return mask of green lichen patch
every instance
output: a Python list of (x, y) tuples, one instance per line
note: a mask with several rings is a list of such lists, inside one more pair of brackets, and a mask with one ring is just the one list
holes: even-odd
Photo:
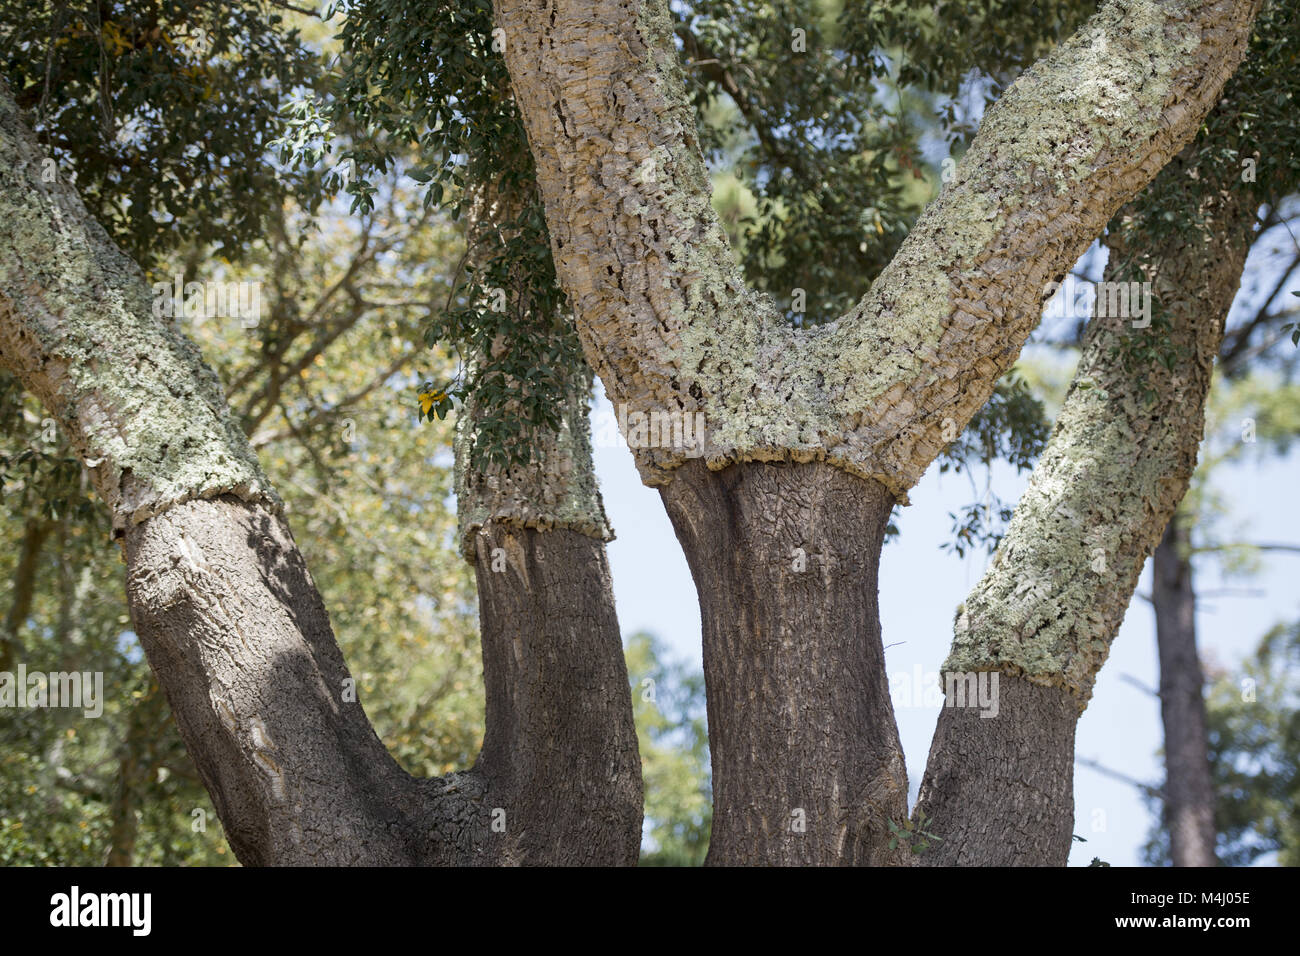
[(182, 501), (227, 493), (279, 507), (244, 436), (231, 417), (215, 375), (203, 362), (196, 347), (170, 323), (154, 316), (152, 300), (140, 269), (118, 250), (90, 218), (70, 185), (45, 181), (43, 158), (6, 91), (0, 91), (0, 345), (0, 359), (46, 404), (93, 475), (96, 490), (110, 507), (117, 533)]

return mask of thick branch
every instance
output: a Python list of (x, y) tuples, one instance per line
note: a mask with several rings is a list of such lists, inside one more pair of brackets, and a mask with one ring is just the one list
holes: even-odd
[(242, 432), (231, 416), (214, 373), (204, 365), (195, 346), (174, 327), (154, 318), (149, 290), (138, 267), (113, 245), (68, 184), (48, 178), (67, 175), (51, 164), (21, 120), (6, 87), (0, 89), (0, 241), (6, 253), (0, 263), (0, 366), (13, 371), (40, 400), (69, 436), (73, 451), (91, 470), (96, 491), (109, 506), (117, 533), (179, 502), (227, 493), (275, 508), (277, 503)]
[[(1210, 182), (1187, 180), (1181, 160), (1165, 170), (1161, 177), (1179, 178), (1200, 204), (1206, 228), (1174, 231), (1153, 249), (1127, 250), (1112, 236), (1106, 281), (1126, 280), (1133, 259), (1143, 268), (1169, 329), (1134, 330), (1128, 318), (1099, 314), (1089, 323), (1078, 368), (1052, 435), (988, 570), (959, 610), (946, 672), (999, 671), (1003, 679), (998, 718), (985, 720), (968, 708), (946, 706), (940, 716), (916, 812), (931, 817), (933, 830), (944, 838), (927, 863), (1065, 865), (1071, 845), (1073, 732), (1134, 592), (1140, 571), (1185, 492), (1196, 463), (1212, 366), (1252, 239), (1255, 209), (1244, 197)], [(1046, 843), (1025, 835), (1050, 834)]]
[[(0, 366), (12, 369), (67, 430), (71, 447), (96, 473), (96, 487), (109, 504), (125, 546), (128, 600), (134, 626), (235, 852), (244, 864), (400, 864), (529, 862), (567, 852), (590, 862), (634, 862), (640, 819), (629, 692), (612, 612), (590, 629), (584, 616), (560, 620), (578, 639), (543, 646), (526, 709), (509, 695), (495, 708), (491, 739), (515, 743), (514, 729), (531, 723), (533, 752), (493, 750), (480, 770), (415, 781), (396, 764), (370, 726), (334, 638), (323, 603), (247, 442), (233, 422), (214, 376), (182, 333), (153, 316), (143, 276), (95, 224), (70, 186), (42, 180), (43, 159), (4, 89), (0, 86)], [(526, 821), (546, 821), (545, 813), (519, 811), (525, 800), (543, 797), (511, 782), (528, 779), (536, 762), (583, 791), (566, 815), (571, 828), (540, 845)], [(627, 719), (613, 731), (609, 714), (589, 705), (600, 694)], [(608, 572), (598, 551), (594, 567), (608, 595)], [(571, 574), (574, 563), (562, 554), (551, 574)], [(574, 535), (583, 547), (599, 548), (589, 539)], [(616, 794), (617, 813), (602, 801)]]
[[(538, 168), (559, 276), (576, 311), (585, 352), (613, 400), (636, 411), (705, 412), (704, 458), (712, 469), (740, 460), (826, 460), (852, 473), (876, 479), (901, 498), (950, 437), (982, 405), (1036, 323), (1049, 283), (1061, 277), (1118, 209), (1189, 140), (1242, 56), (1258, 0), (1114, 0), (1078, 33), (1020, 78), (993, 108), (949, 187), (922, 217), (892, 263), (854, 311), (829, 327), (789, 329), (769, 301), (746, 290), (714, 210), (663, 0), (618, 4), (597, 0), (499, 0), (495, 12), (507, 36), (506, 58)], [(680, 447), (637, 449), (643, 479), (659, 485), (691, 454)]]

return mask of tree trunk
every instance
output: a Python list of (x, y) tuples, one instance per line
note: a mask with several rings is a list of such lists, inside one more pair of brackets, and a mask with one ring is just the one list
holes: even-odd
[(701, 607), (714, 803), (709, 865), (877, 864), (888, 859), (889, 822), (906, 820), (906, 772), (886, 679), (877, 600), (877, 563), (893, 500), (883, 487), (823, 464), (740, 464), (712, 473), (699, 461), (684, 467), (661, 493), (695, 579)]
[[(509, 467), (474, 460), (484, 409), (471, 392), (458, 413), (455, 444), (458, 527), (462, 552), (475, 568), (486, 696), (486, 736), (474, 772), (490, 782), (488, 797), (498, 838), (491, 843), (495, 863), (634, 865), (638, 860), (644, 805), (640, 761), (630, 690), (605, 547), (612, 537), (594, 473), (589, 422), (590, 372), (583, 366), (570, 376), (557, 431), (535, 426), (527, 433), (529, 461)], [(478, 194), (467, 222), (467, 262), (480, 267), (499, 249), (500, 236), (518, 216), (520, 196), (501, 185)], [(538, 313), (528, 301), (511, 301), (511, 312), (543, 326), (551, 317)], [(521, 399), (527, 395), (528, 383), (511, 379), (508, 393)], [(475, 355), (466, 374), (477, 375), (487, 358)], [(492, 358), (501, 358), (511, 343), (502, 336)]]
[(1210, 770), (1202, 671), (1196, 647), (1195, 605), (1187, 526), (1177, 515), (1171, 520), (1154, 555), (1152, 600), (1155, 613), (1160, 669), (1160, 695), (1166, 767), (1165, 818), (1169, 833), (1173, 866), (1217, 866), (1215, 850), (1214, 795)]
[(1061, 688), (1041, 686), (1015, 675), (999, 674), (996, 717), (988, 718), (978, 708), (957, 706), (949, 700), (939, 718), (914, 818), (939, 837), (921, 858), (923, 864), (954, 866), (1064, 866), (1068, 860), (1074, 824), (1073, 767), (1078, 705), (1071, 695)]
[[(1170, 233), (1155, 245), (1129, 250), (1118, 224), (1107, 239), (1111, 252), (1104, 280), (1125, 283), (1137, 261), (1158, 305), (1150, 329), (1134, 328), (1128, 313), (1109, 315), (1101, 297), (1084, 339), (1083, 354), (1053, 433), (988, 569), (958, 613), (947, 672), (999, 671), (1001, 699), (996, 720), (950, 704), (941, 711), (914, 817), (926, 816), (941, 840), (924, 861), (931, 864), (1064, 865), (1071, 848), (1074, 729), (1130, 601), (1142, 568), (1188, 487), (1204, 426), (1204, 406), (1227, 315), (1252, 241), (1255, 206), (1215, 179), (1188, 175), (1197, 155), (1194, 147), (1165, 169), (1153, 189), (1172, 182), (1182, 189), (1195, 228)], [(1139, 204), (1120, 217), (1138, 215)]]
[[(1245, 51), (1258, 0), (1215, 0), (1195, 5), (1115, 0), (1014, 83), (988, 112), (959, 168), (855, 308), (828, 325), (793, 329), (770, 300), (747, 289), (710, 201), (710, 187), (675, 47), (668, 5), (660, 0), (495, 0), (512, 85), (536, 162), (558, 276), (575, 311), (585, 353), (615, 405), (654, 419), (705, 421), (696, 441), (630, 441), (644, 481), (660, 490), (695, 577), (702, 610), (716, 800), (710, 862), (878, 862), (891, 818), (901, 822), (906, 790), (880, 649), (874, 589), (884, 517), (987, 399), (1041, 315), (1043, 289), (1063, 276), (1121, 206), (1192, 138)], [(1053, 657), (1054, 632), (1031, 642), (1029, 655), (1001, 654), (1000, 636), (1026, 623), (977, 618), (955, 670), (1021, 673), (1083, 699), (1109, 638), (1096, 637), (1089, 604), (1072, 602), (1054, 615), (1087, 635), (1071, 660)], [(1120, 380), (1113, 406), (1079, 401), (1078, 432), (1097, 414), (1127, 414), (1140, 433), (1150, 430)], [(1073, 734), (1052, 694), (1016, 690), (1023, 714), (1050, 718), (1060, 740)], [(1199, 415), (1208, 362), (1170, 410), (1181, 426)], [(1141, 555), (1106, 537), (1129, 590), (1149, 546), (1139, 534)], [(1029, 554), (1033, 585), (1047, 590), (1062, 556)], [(1014, 753), (1024, 733), (1010, 728), (984, 742), (990, 753)], [(1184, 466), (1189, 449), (1155, 443), (1159, 465)], [(802, 546), (810, 565), (802, 582), (784, 569)], [(1087, 537), (1069, 541), (1071, 566), (1096, 545)], [(949, 819), (950, 833), (980, 834), (979, 824)], [(1152, 475), (1160, 505), (1173, 489)], [(998, 577), (1015, 591), (1015, 561)], [(943, 852), (972, 853), (956, 837)], [(1070, 828), (1048, 824), (1051, 844)], [(1024, 792), (1006, 795), (1009, 807), (1026, 801)], [(960, 750), (956, 731), (939, 738)]]
[[(215, 376), (177, 326), (155, 317), (141, 271), (111, 243), (68, 184), (46, 178), (43, 154), (0, 83), (0, 366), (12, 371), (58, 421), (92, 475), (126, 553), (128, 598), (133, 624), (235, 853), (244, 864), (478, 864), (520, 859), (528, 848), (581, 861), (634, 857), (637, 823), (630, 819), (627, 746), (612, 747), (607, 764), (594, 768), (590, 740), (604, 718), (607, 732), (635, 747), (626, 675), (610, 647), (611, 619), (600, 619), (589, 637), (552, 631), (556, 644), (527, 666), (532, 685), (516, 689), (493, 663), (493, 718), (512, 729), (491, 728), (486, 768), (429, 780), (413, 780), (388, 754), (367, 720), (330, 628), (327, 613), (264, 475), (230, 413)], [(596, 816), (597, 847), (587, 848), (584, 831), (545, 834), (548, 816), (574, 821), (573, 808), (539, 788), (521, 808), (511, 805), (541, 766), (551, 780), (576, 781), (554, 796), (591, 812), (607, 786), (618, 804)], [(516, 563), (542, 582), (568, 568)], [(604, 565), (586, 558), (584, 575), (609, 589)], [(499, 745), (542, 746), (544, 756), (501, 752)], [(620, 698), (628, 722), (612, 719), (605, 705)], [(588, 655), (582, 666), (558, 661), (570, 650)], [(505, 652), (507, 669), (515, 644), (488, 638)], [(512, 817), (544, 832), (509, 829)], [(549, 594), (539, 608), (568, 606)], [(597, 688), (580, 683), (587, 676), (607, 681)], [(497, 807), (506, 810), (505, 829), (498, 828)], [(506, 768), (504, 784), (486, 769)], [(582, 548), (557, 551), (559, 562)], [(548, 719), (579, 721), (575, 729)]]
[(119, 749), (117, 781), (109, 808), (111, 823), (108, 854), (105, 863), (107, 867), (132, 867), (139, 828), (138, 812), (142, 804), (143, 791), (151, 776), (156, 773), (159, 762), (156, 745), (166, 717), (165, 699), (159, 687), (151, 681), (143, 697), (133, 703), (128, 713), (126, 734)]
[(568, 529), (542, 530), (493, 526), (476, 534), (474, 564), (478, 587), (486, 696), (487, 734), (474, 771), (491, 782), (485, 800), (500, 813), (495, 820), (505, 830), (493, 845), (499, 863), (636, 865), (639, 853), (643, 808), (640, 761), (627, 673), (603, 542)]
[(127, 534), (128, 597), (135, 626), (154, 672), (165, 690), (180, 731), (239, 859), (246, 864), (407, 864), (439, 861), (463, 839), (468, 852), (482, 832), (472, 812), (457, 820), (437, 820), (436, 806), (480, 795), (449, 780), (444, 792), (410, 779), (388, 755), (367, 721), (330, 630), (324, 607), (284, 521), (261, 506), (225, 498), (185, 502), (132, 528)]

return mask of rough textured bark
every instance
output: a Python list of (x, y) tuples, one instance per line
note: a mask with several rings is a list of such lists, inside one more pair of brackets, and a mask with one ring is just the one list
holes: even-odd
[[(859, 306), (835, 322), (814, 328), (791, 329), (769, 301), (747, 290), (715, 213), (673, 41), (667, 4), (659, 0), (498, 0), (495, 9), (514, 89), (537, 165), (558, 274), (575, 310), (585, 352), (613, 401), (636, 411), (704, 412), (707, 425), (703, 457), (713, 469), (743, 460), (826, 460), (847, 471), (876, 480), (901, 499), (949, 439), (982, 406), (1039, 318), (1044, 286), (1064, 275), (1117, 210), (1191, 138), (1244, 52), (1258, 0), (1191, 2), (1111, 0), (1073, 37), (1019, 78), (989, 112), (950, 184), (929, 208)], [(664, 484), (691, 453), (670, 445), (636, 450), (638, 464), (648, 484)]]
[[(952, 651), (943, 669), (948, 672), (1001, 671), (1003, 687), (1015, 688), (995, 719), (981, 720), (950, 706), (941, 712), (916, 811), (933, 819), (932, 830), (944, 838), (925, 862), (1064, 865), (1069, 853), (1072, 822), (1072, 761), (1062, 762), (1049, 743), (1023, 751), (1015, 774), (962, 757), (963, 751), (1003, 750), (1046, 716), (1051, 743), (1072, 744), (1073, 723), (1084, 709), (1148, 557), (1185, 492), (1197, 458), (1212, 367), (1252, 239), (1254, 210), (1230, 185), (1187, 181), (1185, 188), (1198, 197), (1205, 230), (1176, 231), (1154, 249), (1128, 250), (1113, 238), (1105, 280), (1127, 280), (1130, 261), (1138, 260), (1171, 327), (1150, 353), (1128, 351), (1134, 337), (1154, 334), (1133, 329), (1129, 318), (1095, 313), (1084, 338), (1082, 356), (1053, 433), (988, 569), (958, 612)], [(1161, 175), (1187, 179), (1182, 159)], [(1046, 845), (1019, 836), (1030, 831), (1053, 835)], [(1053, 799), (1025, 799), (1028, 785)], [(1039, 687), (1033, 694), (1021, 693), (1024, 682)]]
[(922, 864), (971, 866), (1066, 865), (1073, 835), (1073, 761), (1078, 708), (1073, 699), (1056, 688), (1043, 687), (1016, 676), (1000, 674), (997, 717), (984, 717), (976, 707), (944, 707), (938, 722), (915, 816), (929, 818), (926, 828), (939, 837), (919, 859)]
[(498, 818), (506, 829), (493, 847), (500, 863), (635, 865), (639, 854), (643, 808), (641, 769), (628, 680), (603, 542), (573, 531), (493, 526), (476, 533), (474, 540), (483, 648), (487, 732), (475, 772), (491, 782), (486, 800), (506, 813)]
[[(484, 411), (471, 391), (457, 417), (456, 446), (456, 475), (458, 522), (462, 550), (472, 562), (475, 551), (473, 534), (492, 523), (545, 530), (566, 528), (604, 543), (613, 538), (594, 473), (589, 413), (592, 373), (584, 366), (570, 370), (567, 393), (559, 411), (560, 427), (556, 430), (533, 428), (528, 433), (527, 463), (506, 468), (490, 462), (476, 462), (474, 452)], [(502, 185), (479, 189), (466, 220), (467, 265), (481, 269), (503, 248), (500, 237), (518, 217), (525, 203), (517, 185), (513, 191)], [(549, 321), (569, 321), (569, 317), (540, 315), (516, 290), (530, 287), (522, 276), (510, 291), (509, 307), (521, 321), (526, 319), (543, 326)], [(475, 379), (486, 364), (510, 353), (509, 336), (497, 335), (490, 355), (471, 354), (464, 374)], [(522, 400), (529, 396), (530, 382), (510, 379), (508, 391), (514, 398), (506, 410), (527, 416)]]
[(886, 489), (823, 464), (740, 464), (714, 474), (695, 461), (660, 491), (692, 570), (700, 599), (714, 798), (709, 864), (873, 864), (887, 861), (888, 823), (906, 819), (906, 772), (886, 681), (877, 602), (877, 559), (893, 501)]
[(131, 528), (127, 535), (128, 597), (137, 634), (170, 703), (179, 728), (239, 859), (246, 864), (405, 864), (440, 861), (444, 851), (473, 836), (474, 813), (468, 812), (441, 834), (437, 801), (459, 802), (481, 794), (448, 782), (444, 796), (434, 783), (411, 780), (390, 757), (368, 723), (329, 628), (328, 617), (286, 525), (267, 509), (226, 496), (183, 503)]
[(537, 435), (536, 459), (526, 467), (472, 469), (468, 465), (475, 418), (472, 400), (461, 412), (457, 442), (458, 512), (462, 549), (476, 572), (486, 700), (486, 737), (473, 773), (491, 784), (487, 795), (500, 838), (491, 844), (492, 863), (634, 865), (638, 859), (643, 811), (641, 768), (627, 672), (604, 545), (610, 533), (594, 478), (585, 397), (577, 394), (567, 403), (564, 432)]
[[(529, 837), (508, 828), (523, 774), (532, 770), (528, 755), (493, 756), (515, 773), (502, 783), (480, 769), (431, 780), (411, 779), (388, 754), (367, 720), (330, 628), (323, 604), (246, 438), (234, 424), (214, 375), (179, 329), (154, 318), (141, 272), (106, 237), (68, 184), (42, 176), (48, 167), (6, 90), (0, 87), (0, 367), (12, 371), (66, 429), (74, 450), (94, 473), (95, 488), (109, 506), (126, 555), (128, 601), (137, 633), (236, 854), (244, 864), (474, 864), (517, 860)], [(582, 709), (582, 688), (534, 684), (522, 698), (530, 708), (524, 715), (502, 714), (536, 741), (543, 717), (584, 720), (577, 728), (554, 726), (545, 751), (552, 779), (570, 770), (586, 784), (592, 780), (590, 750), (574, 755), (568, 744), (587, 744), (601, 708)], [(568, 848), (540, 841), (543, 850), (586, 860), (593, 856), (578, 834)], [(543, 681), (557, 678), (553, 659), (544, 653), (534, 669)], [(608, 648), (587, 673), (608, 674)], [(627, 855), (626, 838), (601, 849)], [(507, 830), (494, 827), (498, 808), (506, 809)], [(537, 819), (536, 800), (523, 819)], [(625, 675), (621, 687), (630, 716)]]
[(89, 217), (77, 195), (23, 125), (7, 89), (0, 89), (0, 227), (5, 253), (0, 262), (0, 353), (5, 364), (46, 407), (91, 473), (94, 490), (110, 509), (116, 535), (123, 536), (128, 526), (186, 500), (227, 493), (274, 508), (278, 505), (226, 404), (214, 373), (203, 364), (197, 349), (173, 324), (155, 318), (149, 289), (138, 266), (113, 245), (101, 227)]
[[(507, 467), (472, 461), (482, 410), (471, 394), (458, 414), (455, 446), (458, 525), (461, 549), (474, 568), (478, 592), (486, 701), (486, 737), (474, 772), (491, 782), (490, 795), (502, 836), (491, 845), (499, 863), (633, 865), (638, 860), (643, 812), (641, 768), (627, 672), (604, 544), (612, 538), (594, 472), (589, 421), (590, 374), (584, 367), (573, 374), (558, 430), (532, 429), (528, 463)], [(479, 235), (516, 218), (510, 200), (499, 192), (479, 197), (468, 223), (468, 262), (479, 258)], [(511, 393), (523, 398), (528, 383), (516, 383)]]
[(1175, 514), (1154, 553), (1152, 602), (1155, 613), (1160, 671), (1160, 699), (1163, 725), (1166, 773), (1164, 814), (1170, 837), (1170, 853), (1174, 867), (1217, 866), (1215, 849), (1214, 794), (1209, 762), (1204, 695), (1204, 678), (1197, 652), (1194, 594), (1187, 525)]
[[(1064, 275), (1116, 211), (1189, 141), (1243, 55), (1257, 0), (1109, 1), (1076, 35), (1023, 75), (989, 112), (953, 180), (922, 216), (895, 257), (854, 310), (824, 327), (791, 329), (769, 301), (746, 288), (710, 201), (710, 189), (663, 0), (496, 0), (496, 19), (506, 36), (506, 60), (538, 170), (559, 278), (576, 313), (585, 353), (613, 401), (643, 413), (704, 414), (703, 463), (715, 471), (741, 462), (824, 462), (865, 481), (845, 500), (883, 506), (901, 501), (940, 450), (986, 400), (1040, 316), (1044, 288)], [(643, 480), (660, 487), (695, 574), (703, 611), (716, 801), (713, 859), (738, 860), (765, 835), (768, 860), (828, 859), (828, 844), (775, 835), (801, 782), (823, 773), (819, 758), (839, 759), (856, 795), (891, 793), (896, 777), (880, 754), (895, 733), (888, 705), (853, 708), (860, 758), (840, 739), (799, 751), (827, 715), (807, 700), (809, 667), (786, 662), (780, 653), (805, 609), (783, 603), (769, 546), (798, 531), (711, 530), (709, 507), (727, 504), (726, 516), (743, 512), (733, 489), (757, 492), (757, 483), (685, 466), (698, 451), (662, 441), (634, 449)], [(836, 800), (809, 784), (815, 811), (845, 833), (841, 859), (873, 859), (858, 843), (876, 828), (840, 814)], [(783, 744), (760, 707), (749, 706), (738, 716), (714, 697), (750, 703), (760, 693), (788, 706), (790, 738)], [(874, 579), (880, 537), (874, 531), (836, 554)], [(783, 486), (794, 501), (818, 501), (820, 472), (797, 469)], [(844, 624), (842, 595), (822, 595), (814, 605), (819, 630)], [(860, 637), (825, 654), (872, 654), (879, 640)], [(753, 569), (719, 548), (711, 533), (736, 542)], [(769, 763), (746, 743), (759, 740), (785, 756)], [(755, 647), (767, 649), (765, 678), (747, 662)], [(721, 566), (733, 580), (728, 598), (713, 578)], [(744, 604), (741, 593), (757, 602), (751, 614), (727, 616)], [(870, 621), (856, 626), (878, 632), (872, 601)], [(737, 475), (767, 474), (747, 465)]]

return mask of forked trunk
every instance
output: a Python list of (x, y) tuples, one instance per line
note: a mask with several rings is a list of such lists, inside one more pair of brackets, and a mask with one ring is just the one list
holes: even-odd
[[(224, 497), (184, 502), (129, 529), (126, 538), (128, 597), (137, 634), (169, 701), (183, 739), (218, 812), (232, 847), (243, 864), (404, 864), (452, 860), (455, 842), (483, 840), (482, 820), (469, 811), (461, 820), (441, 820), (421, 798), (420, 785), (397, 766), (370, 726), (332, 634), (323, 604), (283, 520), (259, 505)], [(430, 802), (453, 802), (458, 792), (454, 779), (444, 788), (427, 781)]]

